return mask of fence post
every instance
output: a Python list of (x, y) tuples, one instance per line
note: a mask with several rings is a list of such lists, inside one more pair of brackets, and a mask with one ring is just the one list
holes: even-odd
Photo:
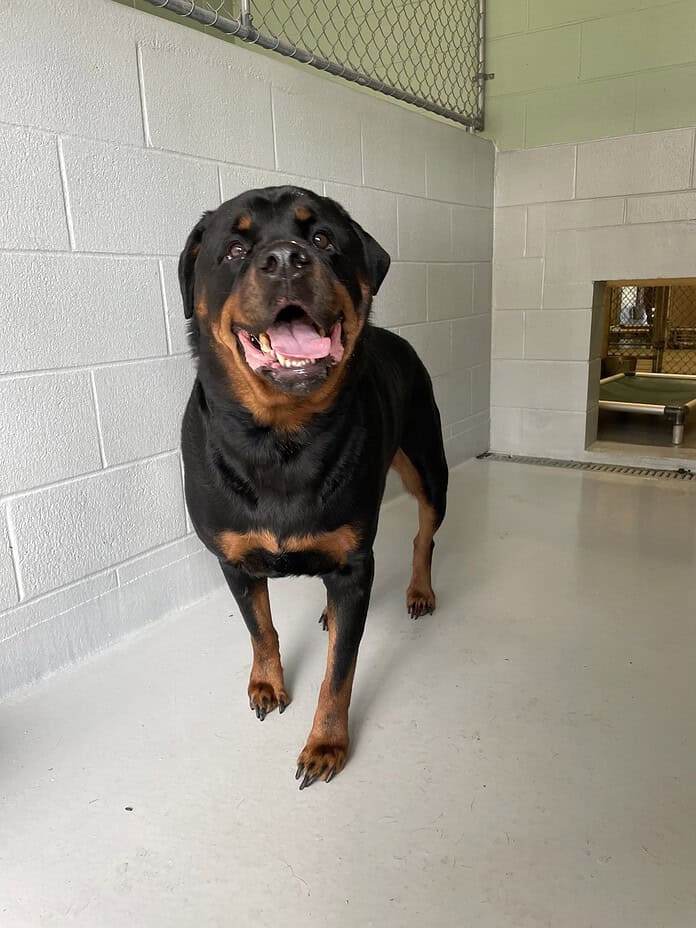
[(251, 6), (251, 0), (240, 0), (240, 22), (243, 27), (250, 29), (252, 25), (253, 18)]
[(477, 102), (477, 112), (472, 129), (483, 130), (485, 121), (485, 83), (495, 77), (494, 73), (486, 73), (485, 68), (486, 19), (486, 0), (479, 0), (478, 37), (478, 64), (477, 83), (478, 87)]

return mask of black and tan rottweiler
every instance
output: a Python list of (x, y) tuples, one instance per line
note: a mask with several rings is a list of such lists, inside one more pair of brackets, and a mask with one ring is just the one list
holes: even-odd
[(302, 789), (318, 779), (331, 780), (345, 765), (349, 741), (348, 712), (357, 654), (365, 623), (374, 572), (373, 544), (388, 470), (392, 466), (418, 502), (419, 520), (406, 603), (413, 619), (435, 610), (435, 595), (430, 584), (433, 535), (444, 518), (448, 475), (438, 412), (429, 375), (411, 346), (397, 335), (369, 324), (371, 304), (389, 268), (390, 256), (336, 202), (301, 188), (275, 187), (250, 191), (205, 214), (190, 234), (179, 261), (179, 280), (199, 372), (183, 419), (182, 438), (187, 506), (198, 536), (217, 557), (252, 638), (253, 660), (248, 692), (251, 707), (261, 721), (276, 706), (282, 713), (290, 702), (285, 686), (278, 639), (269, 608), (268, 578), (295, 575), (321, 575), (328, 599), (321, 621), (328, 630), (328, 661), (311, 732), (297, 762)]

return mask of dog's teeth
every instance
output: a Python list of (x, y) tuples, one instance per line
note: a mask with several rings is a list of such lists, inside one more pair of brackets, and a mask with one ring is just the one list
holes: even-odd
[(322, 338), (326, 337), (326, 331), (323, 327), (319, 327), (318, 330), (318, 332)]
[(269, 336), (265, 332), (258, 335), (258, 340), (261, 348), (264, 353), (272, 353), (273, 351), (270, 341)]
[(314, 363), (314, 359), (307, 359), (291, 360), (280, 353), (276, 351), (276, 356), (279, 363), (286, 368), (296, 368), (305, 366), (309, 364)]

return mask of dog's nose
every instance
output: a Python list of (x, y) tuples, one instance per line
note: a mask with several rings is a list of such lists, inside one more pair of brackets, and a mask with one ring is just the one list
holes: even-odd
[(298, 243), (294, 242), (282, 242), (271, 245), (258, 256), (258, 268), (265, 275), (272, 278), (286, 276), (296, 276), (304, 272), (311, 262), (310, 256), (307, 250)]

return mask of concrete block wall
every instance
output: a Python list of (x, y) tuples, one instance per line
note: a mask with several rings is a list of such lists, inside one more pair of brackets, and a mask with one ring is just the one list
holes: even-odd
[(695, 129), (686, 128), (591, 142), (498, 153), (497, 161), (494, 254), (494, 305), (492, 347), (491, 448), (498, 452), (561, 457), (584, 457), (586, 446), (596, 438), (597, 398), (600, 366), (602, 306), (593, 305), (594, 282), (616, 279), (696, 276), (696, 230)]
[(492, 143), (335, 82), (107, 0), (26, 0), (5, 10), (0, 76), (0, 281), (3, 294), (3, 336), (0, 340), (0, 696), (210, 592), (220, 581), (217, 563), (188, 532), (177, 438), (180, 418), (193, 377), (176, 278), (176, 256), (200, 212), (251, 186), (293, 182), (338, 198), (390, 250), (395, 263), (376, 304), (375, 321), (399, 331), (418, 348), (434, 377), (451, 465), (488, 448), (489, 418), (493, 153)]

